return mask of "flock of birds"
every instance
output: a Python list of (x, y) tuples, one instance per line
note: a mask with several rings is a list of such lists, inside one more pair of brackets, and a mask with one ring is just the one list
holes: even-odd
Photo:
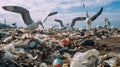
[[(13, 12), (21, 14), (23, 20), (26, 26), (25, 30), (26, 29), (31, 30), (37, 29), (39, 27), (39, 23), (42, 27), (43, 28), (44, 28), (43, 23), (46, 23), (45, 22), (49, 16), (52, 16), (58, 13), (56, 12), (52, 12), (49, 14), (48, 15), (44, 20), (43, 22), (40, 20), (38, 22), (34, 22), (30, 16), (30, 15), (29, 11), (25, 8), (18, 6), (3, 6), (2, 8), (5, 10), (12, 12)], [(94, 16), (90, 17), (87, 10), (86, 9), (85, 5), (83, 3), (83, 7), (86, 13), (86, 16), (84, 17), (77, 17), (73, 18), (71, 24), (68, 24), (64, 25), (62, 21), (63, 20), (57, 19), (54, 20), (59, 23), (60, 23), (61, 27), (61, 30), (67, 30), (65, 29), (74, 30), (74, 28), (76, 21), (85, 21), (89, 29), (90, 28), (91, 28), (92, 21), (94, 21), (100, 14), (101, 16), (101, 14), (103, 11), (103, 7), (101, 7), (101, 8)], [(110, 25), (110, 23), (107, 17), (105, 20), (105, 21), (107, 25)]]

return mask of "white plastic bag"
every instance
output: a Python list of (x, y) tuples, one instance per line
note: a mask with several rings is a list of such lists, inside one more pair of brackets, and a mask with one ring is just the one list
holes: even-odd
[[(73, 57), (71, 61), (70, 67), (90, 67), (92, 66), (88, 66), (92, 64), (93, 67), (95, 66), (94, 62), (95, 64), (95, 59), (99, 56), (99, 52), (95, 49), (91, 49), (93, 50), (89, 50), (83, 53), (81, 52), (77, 52)], [(93, 61), (93, 59), (94, 59), (94, 60)], [(94, 65), (93, 66), (93, 64), (94, 64)]]

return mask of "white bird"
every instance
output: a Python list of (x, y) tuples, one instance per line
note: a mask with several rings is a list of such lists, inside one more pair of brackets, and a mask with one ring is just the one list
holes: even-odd
[(86, 12), (86, 23), (89, 28), (91, 28), (91, 25), (92, 21), (93, 21), (102, 13), (103, 9), (103, 7), (101, 7), (101, 8), (94, 16), (90, 17), (88, 13), (84, 4), (83, 2), (83, 7)]
[(44, 29), (43, 23), (42, 25), (42, 21), (38, 21), (36, 24), (31, 18), (29, 12), (27, 9), (19, 6), (3, 6), (3, 10), (4, 8), (5, 10), (17, 13), (20, 13), (22, 16), (22, 18), (27, 27), (26, 28), (26, 29), (31, 30), (33, 30), (39, 27), (39, 23)]
[(67, 26), (64, 25), (62, 21), (63, 20), (57, 19), (55, 19), (55, 21), (60, 23), (61, 27), (62, 27), (61, 30), (66, 30), (66, 29), (70, 30), (74, 30), (74, 28), (73, 28), (76, 22), (77, 21), (81, 21), (85, 20), (85, 17), (76, 17), (75, 19), (74, 17), (70, 25), (68, 24), (70, 23), (66, 24)]
[(105, 18), (105, 26), (109, 27), (110, 26), (110, 22), (108, 18)]

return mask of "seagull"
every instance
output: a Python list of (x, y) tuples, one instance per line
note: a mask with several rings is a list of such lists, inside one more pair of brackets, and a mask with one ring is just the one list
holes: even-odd
[(105, 26), (109, 27), (110, 26), (110, 22), (108, 18), (105, 18)]
[[(39, 23), (42, 27), (43, 29), (44, 27), (42, 23), (42, 21), (39, 21), (35, 23), (31, 18), (30, 15), (29, 11), (25, 8), (18, 6), (3, 6), (2, 8), (5, 10), (17, 13), (20, 13), (25, 24), (26, 24), (26, 28), (24, 29), (32, 30), (37, 29), (39, 27)], [(52, 15), (54, 15), (50, 13), (47, 17)], [(45, 22), (45, 21), (47, 18), (43, 21)], [(56, 13), (56, 12), (55, 11), (55, 13)]]
[(64, 25), (62, 21), (63, 20), (57, 19), (55, 19), (55, 21), (60, 23), (61, 27), (62, 27), (61, 30), (66, 30), (67, 28), (68, 27)]
[(77, 21), (81, 21), (85, 20), (85, 17), (77, 17), (73, 18), (73, 19), (70, 25), (68, 24), (70, 23), (66, 24), (66, 27), (63, 23), (62, 20), (58, 19), (55, 19), (55, 21), (60, 23), (61, 27), (62, 27), (61, 30), (66, 30), (66, 29), (70, 30), (74, 30), (74, 28), (73, 28), (76, 22)]
[(91, 24), (93, 20), (94, 21), (102, 12), (103, 10), (103, 7), (101, 7), (101, 8), (94, 16), (90, 17), (88, 13), (84, 4), (83, 2), (83, 7), (86, 12), (86, 20), (85, 18), (87, 26), (90, 28), (91, 28)]

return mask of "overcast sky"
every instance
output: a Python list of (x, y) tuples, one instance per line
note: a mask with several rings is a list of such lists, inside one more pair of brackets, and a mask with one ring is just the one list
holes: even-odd
[[(45, 25), (46, 28), (48, 28), (54, 25), (59, 25), (59, 23), (55, 22), (54, 19), (59, 19), (63, 20), (64, 24), (71, 23), (72, 19), (72, 18), (80, 16), (85, 16), (85, 12), (82, 5), (83, 5), (84, 2), (85, 4), (90, 16), (92, 16), (97, 13), (97, 10), (98, 12), (103, 5), (103, 7), (104, 9), (101, 15), (93, 22), (93, 26), (98, 25), (103, 25), (104, 23), (104, 19), (105, 17), (109, 18), (110, 22), (111, 20), (112, 26), (114, 26), (119, 27), (120, 25), (120, 0), (0, 0), (0, 22), (3, 23), (4, 23), (4, 19), (6, 18), (7, 22), (7, 24), (17, 23), (18, 26), (25, 26), (25, 25), (22, 19), (20, 14), (15, 13), (3, 10), (2, 7), (2, 6), (11, 5), (21, 6), (29, 10), (30, 12), (31, 18), (36, 22), (40, 20), (43, 21), (46, 16), (51, 12), (56, 11), (58, 12), (58, 14), (53, 16), (49, 17), (44, 25)], [(77, 27), (82, 28), (86, 26), (85, 23), (85, 21), (79, 21), (74, 25)]]

